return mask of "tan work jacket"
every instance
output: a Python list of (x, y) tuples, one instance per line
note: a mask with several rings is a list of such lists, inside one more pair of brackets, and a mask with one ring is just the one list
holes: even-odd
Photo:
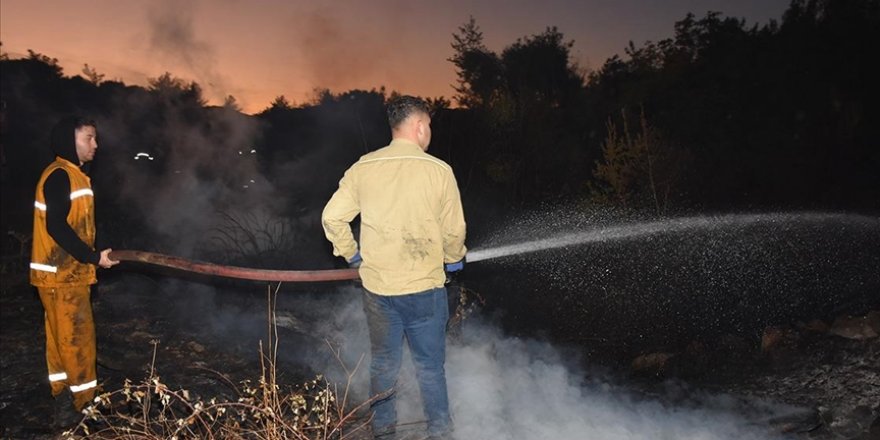
[(442, 161), (426, 153), (416, 144), (406, 140), (396, 139), (387, 146), (364, 156), (347, 170), (321, 216), (326, 237), (333, 245), (333, 254), (350, 260), (358, 250), (358, 244), (355, 240), (349, 223), (360, 213), (360, 250), (363, 260), (359, 272), (364, 288), (374, 293), (384, 295), (399, 295), (419, 292), (442, 286), (445, 281), (444, 263), (452, 263), (462, 260), (466, 254), (465, 239), (466, 227), (458, 188), (451, 167)]
[(96, 283), (96, 268), (93, 264), (81, 263), (61, 248), (49, 234), (46, 223), (46, 202), (44, 196), (44, 184), (50, 174), (60, 168), (69, 175), (71, 207), (67, 217), (67, 221), (79, 237), (90, 246), (94, 246), (95, 235), (94, 200), (89, 177), (82, 172), (78, 166), (58, 156), (43, 172), (38, 182), (36, 193), (32, 253), (30, 268), (30, 280), (32, 285), (39, 287), (58, 287), (90, 285)]

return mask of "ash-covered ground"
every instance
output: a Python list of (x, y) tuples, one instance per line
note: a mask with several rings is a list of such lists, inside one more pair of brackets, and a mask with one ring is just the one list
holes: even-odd
[[(467, 438), (674, 438), (723, 439), (741, 438), (876, 439), (880, 396), (880, 338), (853, 339), (832, 333), (830, 328), (790, 328), (777, 346), (761, 349), (761, 340), (720, 339), (717, 346), (676, 353), (657, 352), (660, 360), (626, 363), (613, 361), (596, 347), (588, 355), (570, 346), (556, 348), (542, 339), (504, 336), (499, 329), (472, 323), (483, 319), (477, 309), (451, 342), (449, 363), (450, 391), (459, 432)], [(100, 381), (107, 392), (121, 387), (124, 379), (142, 380), (152, 368), (171, 388), (183, 388), (201, 396), (234, 399), (236, 395), (231, 383), (259, 378), (259, 343), (267, 340), (266, 294), (258, 287), (240, 297), (197, 284), (172, 282), (177, 291), (143, 276), (126, 275), (105, 282), (93, 296), (98, 333)], [(279, 325), (279, 382), (294, 386), (322, 372), (331, 374), (340, 365), (329, 347), (343, 347), (343, 361), (353, 362), (366, 351), (364, 336), (358, 330), (359, 297), (353, 287), (325, 291), (326, 298), (305, 292), (280, 293), (276, 312)], [(3, 438), (54, 438), (58, 434), (48, 425), (52, 413), (43, 355), (42, 309), (31, 287), (4, 287), (2, 298), (3, 394), (0, 404)], [(364, 399), (366, 376), (356, 375), (355, 392)], [(417, 422), (421, 419), (414, 405), (401, 416)], [(583, 430), (603, 437), (583, 437), (576, 433)], [(411, 381), (406, 382), (409, 394), (415, 393)]]
[[(745, 225), (735, 230), (690, 230), (615, 243), (604, 241), (588, 246), (470, 264), (461, 278), (471, 314), (451, 332), (447, 360), (450, 398), (458, 439), (531, 439), (872, 439), (880, 437), (880, 338), (880, 280), (877, 272), (880, 242), (875, 219), (823, 217), (802, 222), (774, 222)], [(260, 377), (260, 347), (269, 337), (269, 300), (276, 286), (193, 278), (122, 265), (103, 273), (93, 295), (99, 350), (99, 379), (105, 391), (119, 390), (126, 378), (138, 382), (154, 370), (165, 384), (207, 398), (236, 399), (236, 384)], [(369, 351), (358, 288), (348, 282), (316, 285), (280, 286), (274, 310), (279, 342), (277, 364), (278, 382), (293, 386), (321, 374), (340, 384)], [(0, 313), (2, 352), (0, 419), (3, 438), (55, 438), (58, 433), (49, 426), (52, 410), (45, 370), (42, 307), (22, 272), (3, 275)], [(411, 366), (407, 364), (401, 380), (401, 422), (416, 428), (422, 420)], [(352, 403), (365, 400), (368, 378), (363, 363), (352, 378)]]

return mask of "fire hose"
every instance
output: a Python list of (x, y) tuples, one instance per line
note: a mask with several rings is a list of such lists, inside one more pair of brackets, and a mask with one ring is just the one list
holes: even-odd
[(270, 270), (221, 265), (150, 252), (127, 250), (119, 250), (110, 252), (109, 258), (113, 260), (143, 263), (160, 266), (183, 271), (222, 277), (260, 281), (297, 282), (312, 282), (351, 280), (359, 278), (357, 269), (298, 270)]

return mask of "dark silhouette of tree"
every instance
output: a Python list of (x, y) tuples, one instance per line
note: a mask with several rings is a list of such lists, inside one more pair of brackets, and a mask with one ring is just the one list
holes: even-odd
[(476, 23), (474, 18), (470, 17), (469, 22), (459, 28), (459, 33), (454, 33), (452, 47), (456, 53), (448, 60), (456, 66), (458, 85), (454, 88), (458, 94), (455, 98), (459, 105), (465, 107), (476, 107), (488, 105), (496, 91), (502, 86), (502, 69), (501, 62), (498, 56), (486, 48), (483, 43), (483, 35)]
[(100, 85), (106, 75), (98, 73), (96, 69), (92, 68), (86, 63), (83, 68), (82, 72), (86, 79), (91, 83), (96, 86)]
[(157, 78), (148, 80), (149, 85), (148, 89), (157, 96), (160, 100), (172, 105), (188, 105), (196, 107), (204, 107), (206, 102), (202, 95), (202, 88), (195, 82), (190, 82), (188, 85), (185, 80), (174, 77), (171, 73), (167, 72)]
[(239, 112), (241, 111), (241, 107), (238, 103), (236, 98), (232, 95), (227, 95), (224, 100), (223, 107), (227, 109)]
[[(473, 118), (486, 127), (483, 136), (475, 132), (477, 149), (470, 157), (469, 170), (482, 170), (488, 184), (499, 185), (504, 198), (512, 205), (530, 203), (571, 193), (589, 165), (581, 162), (582, 168), (575, 165), (579, 161), (583, 124), (578, 121), (577, 110), (583, 98), (583, 81), (570, 57), (572, 42), (564, 40), (562, 33), (552, 27), (537, 35), (521, 38), (503, 50), (499, 57), (482, 44), (482, 34), (472, 17), (468, 23), (459, 28), (460, 33), (453, 35), (455, 54), (450, 60), (457, 68), (459, 79), (457, 102), (471, 110)], [(469, 171), (467, 181), (473, 181), (473, 172)]]
[(541, 102), (550, 107), (559, 107), (564, 105), (567, 100), (577, 98), (583, 85), (583, 80), (578, 73), (576, 65), (571, 62), (570, 51), (574, 42), (564, 40), (564, 36), (554, 27), (549, 27), (543, 33), (517, 40), (514, 44), (504, 49), (501, 56), (501, 61), (504, 69), (503, 73), (507, 88), (517, 102)]
[(587, 94), (592, 107), (605, 110), (594, 114), (591, 124), (598, 125), (604, 114), (612, 116), (624, 109), (644, 108), (656, 126), (690, 153), (694, 160), (686, 182), (691, 201), (705, 206), (796, 205), (876, 205), (878, 178), (866, 168), (877, 164), (875, 149), (868, 145), (877, 140), (877, 112), (865, 97), (878, 95), (876, 81), (868, 79), (879, 75), (870, 54), (879, 51), (878, 1), (794, 1), (779, 24), (772, 22), (765, 26), (746, 28), (744, 21), (710, 13), (700, 20), (690, 14), (675, 25), (675, 37), (638, 47), (631, 44), (626, 53), (630, 59), (612, 58), (588, 79)]
[(293, 106), (287, 99), (284, 95), (278, 95), (272, 102), (267, 110), (272, 111), (282, 111), (289, 110), (293, 108)]
[(426, 98), (426, 102), (427, 102), (431, 112), (434, 115), (438, 114), (449, 109), (451, 105), (451, 101), (442, 96), (434, 98)]

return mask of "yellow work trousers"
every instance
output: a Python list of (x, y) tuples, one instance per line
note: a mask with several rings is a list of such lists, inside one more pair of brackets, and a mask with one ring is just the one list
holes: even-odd
[(53, 396), (58, 396), (66, 387), (70, 389), (76, 409), (80, 410), (95, 397), (97, 389), (96, 362), (96, 345), (95, 330), (90, 299), (90, 286), (81, 286), (50, 288), (40, 287), (38, 291), (45, 310), (46, 351), (49, 379)]

